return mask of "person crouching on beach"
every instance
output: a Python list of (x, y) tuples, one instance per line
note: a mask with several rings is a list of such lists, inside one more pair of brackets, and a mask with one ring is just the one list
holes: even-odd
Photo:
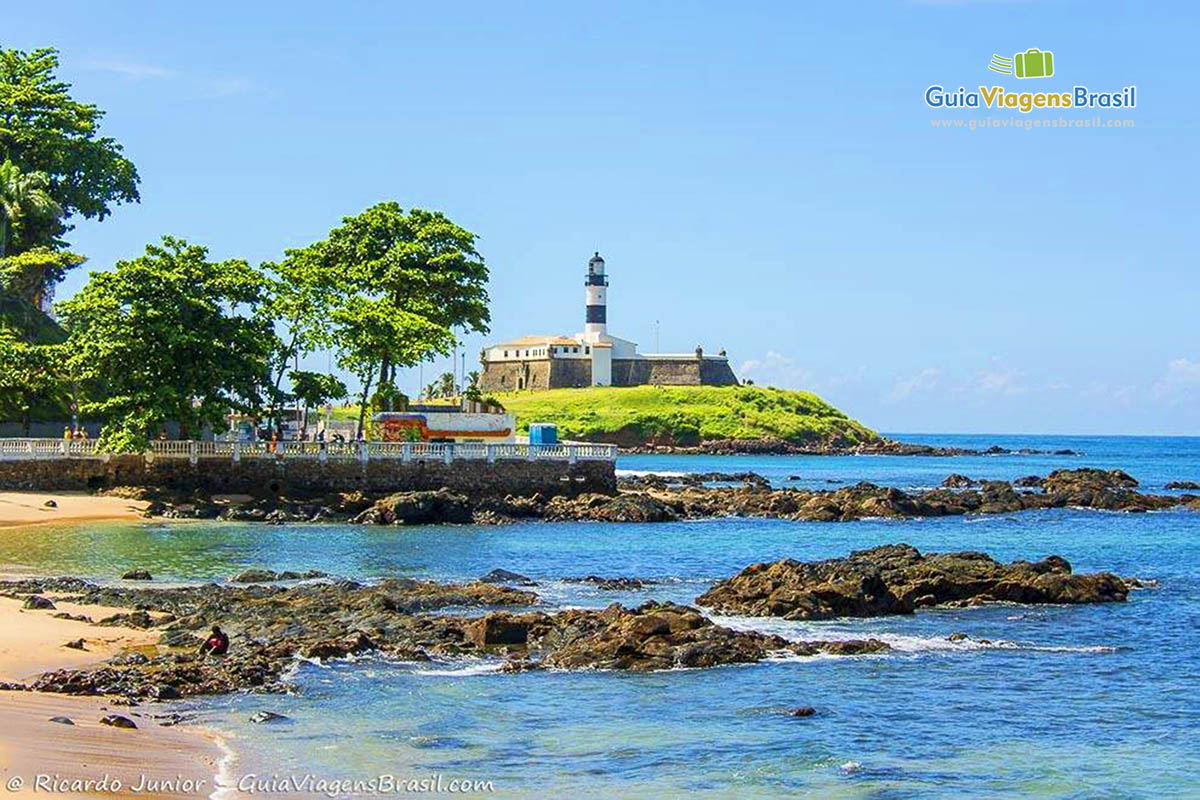
[(227, 634), (221, 630), (219, 626), (213, 624), (210, 637), (200, 646), (200, 655), (205, 655), (209, 654), (219, 656), (223, 656), (228, 652), (229, 644), (229, 638)]

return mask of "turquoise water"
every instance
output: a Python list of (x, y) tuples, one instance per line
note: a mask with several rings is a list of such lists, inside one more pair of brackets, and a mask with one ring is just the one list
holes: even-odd
[[(808, 623), (722, 618), (723, 623), (808, 638), (880, 636), (894, 645), (894, 654), (861, 658), (789, 659), (748, 666), (639, 675), (608, 673), (498, 674), (486, 660), (409, 665), (372, 658), (350, 663), (298, 664), (296, 696), (241, 695), (193, 704), (203, 720), (224, 730), (240, 756), (232, 772), (364, 778), (381, 773), (417, 778), (437, 775), (493, 780), (497, 796), (566, 797), (962, 797), (1185, 797), (1200, 792), (1200, 705), (1194, 699), (1200, 683), (1200, 514), (1186, 510), (1136, 515), (1072, 509), (988, 517), (826, 524), (730, 519), (657, 525), (554, 524), (403, 528), (175, 523), (41, 530), (0, 539), (0, 563), (31, 571), (79, 574), (106, 580), (135, 563), (164, 580), (219, 580), (246, 566), (317, 568), (359, 580), (399, 574), (461, 581), (501, 566), (534, 577), (547, 606), (596, 606), (654, 598), (689, 602), (713, 581), (756, 561), (785, 557), (814, 560), (885, 542), (908, 542), (924, 550), (977, 549), (1004, 559), (1062, 554), (1079, 570), (1107, 569), (1160, 582), (1122, 604), (1071, 608), (999, 607), (921, 612), (913, 617)], [(979, 478), (1008, 478), (1073, 466), (1121, 467), (1155, 490), (1168, 480), (1200, 480), (1200, 439), (1020, 437), (908, 437), (904, 439), (959, 446), (1081, 450), (1085, 456), (997, 456), (960, 458), (630, 457), (618, 466), (631, 471), (756, 471), (793, 485), (830, 486), (827, 480), (930, 487), (953, 471)], [(641, 592), (605, 593), (560, 580), (589, 573), (657, 579)], [(246, 719), (256, 710), (272, 710), (293, 718), (280, 726), (251, 726)], [(991, 646), (946, 641), (957, 631), (994, 641)], [(817, 715), (799, 720), (781, 712), (796, 705), (816, 706)]]

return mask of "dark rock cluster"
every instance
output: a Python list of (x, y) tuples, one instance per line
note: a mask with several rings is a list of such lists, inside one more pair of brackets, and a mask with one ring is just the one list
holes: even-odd
[(1000, 601), (1035, 604), (1069, 604), (1125, 601), (1129, 588), (1125, 582), (1109, 572), (1075, 575), (1066, 559), (1051, 555), (1038, 562), (1016, 561), (1005, 565), (978, 551), (924, 555), (907, 544), (896, 544), (854, 552), (848, 557), (816, 562), (800, 562), (789, 559), (751, 565), (737, 575), (716, 584), (696, 600), (699, 605), (721, 613), (803, 620), (909, 614), (916, 609), (935, 606), (972, 605)]

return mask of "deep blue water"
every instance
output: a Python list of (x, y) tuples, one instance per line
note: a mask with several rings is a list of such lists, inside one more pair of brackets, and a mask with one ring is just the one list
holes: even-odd
[[(0, 564), (108, 579), (134, 563), (168, 580), (221, 579), (246, 566), (313, 567), (360, 580), (400, 574), (460, 581), (501, 566), (531, 576), (548, 606), (636, 603), (652, 598), (689, 602), (712, 582), (753, 562), (783, 557), (815, 560), (886, 542), (908, 542), (924, 550), (975, 549), (1006, 559), (1062, 554), (1079, 570), (1104, 570), (1158, 580), (1157, 588), (1135, 592), (1128, 603), (1068, 608), (1002, 606), (921, 612), (913, 617), (804, 623), (726, 618), (721, 622), (804, 638), (880, 636), (896, 646), (893, 654), (860, 658), (789, 659), (749, 666), (640, 675), (609, 673), (497, 673), (488, 661), (401, 665), (378, 659), (298, 667), (294, 697), (243, 695), (194, 704), (203, 720), (224, 730), (240, 756), (233, 773), (292, 773), (361, 778), (381, 773), (491, 779), (499, 796), (562, 797), (962, 797), (1185, 797), (1200, 794), (1200, 652), (1200, 514), (1183, 510), (1141, 515), (1059, 510), (988, 517), (819, 524), (733, 519), (655, 525), (531, 524), (491, 527), (385, 528), (174, 523), (47, 530), (2, 540)], [(1082, 465), (1124, 468), (1154, 492), (1170, 479), (1200, 480), (1200, 438), (909, 436), (899, 438), (956, 446), (1078, 450), (1084, 456), (993, 456), (940, 459), (885, 457), (629, 457), (618, 465), (632, 471), (757, 471), (783, 484), (827, 487), (866, 479), (883, 485), (932, 486), (954, 471), (978, 478), (1005, 478)], [(591, 573), (652, 578), (660, 582), (641, 592), (601, 593), (560, 579)], [(260, 708), (286, 714), (293, 720), (280, 726), (249, 726), (246, 719)], [(798, 720), (781, 712), (796, 704), (816, 706), (817, 716)], [(958, 630), (994, 644), (950, 643), (945, 637)]]

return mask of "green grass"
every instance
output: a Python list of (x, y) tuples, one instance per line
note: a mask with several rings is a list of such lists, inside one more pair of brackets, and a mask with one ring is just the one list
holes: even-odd
[(531, 422), (556, 423), (562, 438), (615, 443), (627, 446), (647, 443), (685, 445), (720, 439), (780, 439), (798, 444), (824, 443), (846, 445), (877, 440), (878, 435), (810, 392), (750, 386), (641, 386), (625, 388), (599, 387), (499, 394), (495, 396), (515, 415), (519, 432), (526, 432)]

